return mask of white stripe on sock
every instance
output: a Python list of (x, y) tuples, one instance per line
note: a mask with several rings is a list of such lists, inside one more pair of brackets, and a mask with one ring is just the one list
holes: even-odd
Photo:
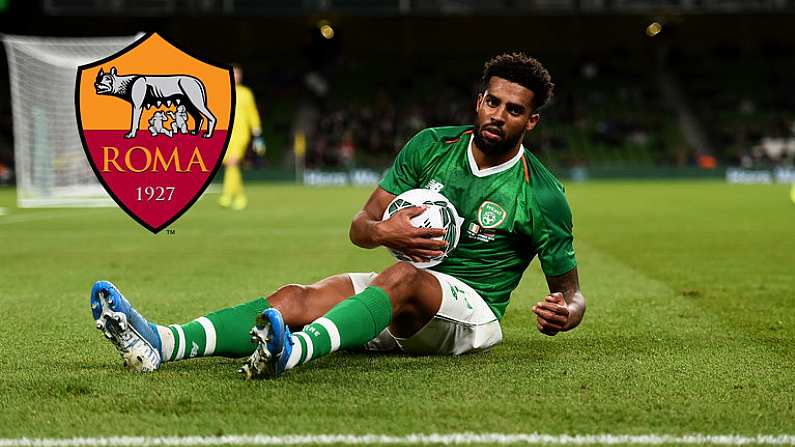
[(180, 325), (176, 325), (172, 326), (176, 329), (179, 339), (180, 340), (176, 343), (179, 347), (176, 356), (173, 360), (180, 360), (184, 358), (186, 343), (186, 338), (183, 330)]
[(290, 369), (297, 365), (300, 359), (302, 351), (302, 346), (298, 339), (296, 335), (291, 335), (291, 339), (293, 344), (291, 354), (284, 369)]
[(313, 351), (313, 346), (312, 342), (310, 338), (306, 333), (302, 332), (299, 332), (295, 334), (304, 338), (304, 340), (306, 343), (307, 348), (307, 352), (305, 358), (305, 362), (307, 362), (312, 359)]
[(321, 317), (314, 322), (319, 324), (325, 328), (329, 334), (331, 347), (331, 352), (334, 352), (338, 350), (340, 346), (340, 335), (337, 327), (332, 321), (325, 317)]
[(206, 343), (205, 344), (204, 356), (208, 356), (213, 354), (215, 350), (216, 344), (216, 332), (213, 324), (208, 318), (204, 317), (199, 317), (196, 321), (203, 327), (205, 334)]

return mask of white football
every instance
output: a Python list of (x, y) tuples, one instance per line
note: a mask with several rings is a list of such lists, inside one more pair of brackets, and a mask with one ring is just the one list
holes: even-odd
[(419, 228), (439, 228), (448, 230), (445, 235), (432, 239), (443, 240), (449, 242), (443, 255), (433, 258), (426, 262), (414, 262), (408, 257), (399, 251), (388, 249), (397, 260), (409, 262), (419, 268), (428, 268), (439, 264), (456, 248), (459, 241), (463, 219), (459, 217), (455, 206), (441, 193), (426, 189), (413, 189), (398, 195), (386, 208), (382, 220), (388, 219), (401, 209), (413, 206), (426, 205), (426, 210), (421, 214), (412, 218), (410, 223)]

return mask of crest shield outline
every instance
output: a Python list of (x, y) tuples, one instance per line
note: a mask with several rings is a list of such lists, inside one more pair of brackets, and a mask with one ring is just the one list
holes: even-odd
[(501, 225), (507, 216), (507, 212), (498, 204), (494, 202), (486, 200), (480, 206), (477, 213), (477, 220), (481, 227), (487, 229), (492, 229)]
[(194, 55), (154, 32), (150, 31), (125, 48), (104, 58), (78, 67), (75, 88), (75, 102), (78, 130), (86, 157), (99, 182), (120, 208), (141, 225), (156, 234), (179, 218), (197, 201), (220, 169), (228, 146), (234, 121), (235, 103), (234, 75), (230, 65), (214, 63)]

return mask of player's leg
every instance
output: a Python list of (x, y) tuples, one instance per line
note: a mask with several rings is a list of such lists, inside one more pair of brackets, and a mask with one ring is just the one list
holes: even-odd
[[(243, 191), (242, 176), (239, 165), (247, 147), (245, 142), (240, 141), (240, 138), (233, 138), (230, 142), (224, 158), (224, 176), (221, 196), (219, 199), (219, 205), (226, 207), (234, 204)], [(232, 159), (236, 159), (236, 163), (228, 163)]]
[[(223, 207), (229, 207), (232, 202), (232, 182), (233, 180), (229, 173), (230, 166), (226, 164), (226, 158), (224, 161), (223, 169), (224, 173), (223, 174), (222, 191), (220, 196), (218, 200), (218, 204)], [(225, 158), (229, 156), (227, 155)]]
[(226, 164), (225, 167), (222, 194), (219, 203), (223, 206), (231, 206), (238, 198), (238, 196), (242, 188), (242, 174), (238, 164)]
[(279, 311), (272, 309), (266, 310), (258, 317), (253, 336), (260, 340), (257, 349), (241, 370), (248, 377), (277, 377), (286, 370), (338, 350), (361, 347), (375, 338), (388, 326), (396, 336), (410, 337), (431, 321), (442, 303), (442, 291), (439, 283), (432, 274), (406, 263), (400, 262), (388, 268), (374, 278), (371, 284), (361, 292), (341, 302), (301, 331), (291, 335)]
[(431, 354), (456, 355), (486, 350), (501, 342), (502, 332), (498, 319), (484, 299), (471, 287), (454, 277), (439, 272), (429, 271), (437, 280), (442, 292), (442, 303), (434, 318), (413, 335), (407, 337), (395, 332), (383, 334), (392, 338), (402, 351), (417, 354)]
[(114, 285), (106, 281), (99, 281), (93, 286), (90, 299), (93, 315), (98, 327), (117, 348), (129, 369), (140, 371), (148, 371), (156, 369), (164, 362), (211, 355), (230, 357), (242, 357), (251, 354), (256, 346), (251, 343), (249, 332), (255, 319), (263, 310), (274, 306), (284, 312), (288, 323), (299, 328), (326, 312), (338, 303), (354, 293), (349, 275), (337, 275), (308, 286), (293, 284), (282, 287), (266, 298), (258, 298), (249, 302), (215, 311), (184, 324), (176, 324), (167, 326), (151, 323), (136, 311)]
[[(299, 330), (322, 316), (336, 305), (345, 299), (355, 294), (352, 278), (357, 275), (366, 277), (375, 276), (375, 274), (354, 273), (336, 275), (326, 278), (311, 285), (289, 284), (281, 287), (267, 298), (270, 305), (280, 311), (286, 324), (293, 330)], [(258, 313), (250, 319), (249, 323), (253, 322)]]
[(252, 354), (255, 348), (251, 341), (250, 330), (257, 316), (264, 310), (272, 307), (277, 309), (284, 315), (286, 324), (299, 329), (322, 315), (339, 302), (352, 295), (351, 281), (346, 274), (329, 277), (311, 285), (290, 284), (283, 286), (265, 298), (259, 298), (239, 305), (218, 310), (181, 325), (158, 326), (158, 332), (161, 336), (163, 361), (173, 361), (202, 356), (219, 356), (237, 358)]
[[(248, 148), (248, 140), (242, 141), (234, 148), (233, 147), (234, 153), (238, 160), (232, 171), (233, 176), (231, 181), (232, 189), (231, 195), (233, 199), (232, 204), (232, 208), (236, 210), (241, 210), (247, 207), (248, 202), (245, 193), (242, 175), (241, 166)], [(229, 174), (229, 170), (227, 170), (227, 174)]]

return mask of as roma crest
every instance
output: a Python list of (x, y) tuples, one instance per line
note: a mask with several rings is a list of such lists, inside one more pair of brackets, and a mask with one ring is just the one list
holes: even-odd
[(115, 55), (77, 68), (76, 105), (78, 125), (86, 155), (97, 177), (116, 203), (134, 219), (152, 232), (157, 233), (180, 217), (198, 198), (209, 184), (220, 166), (229, 141), (233, 121), (235, 94), (232, 68), (200, 60), (175, 46), (156, 33), (149, 33)]

